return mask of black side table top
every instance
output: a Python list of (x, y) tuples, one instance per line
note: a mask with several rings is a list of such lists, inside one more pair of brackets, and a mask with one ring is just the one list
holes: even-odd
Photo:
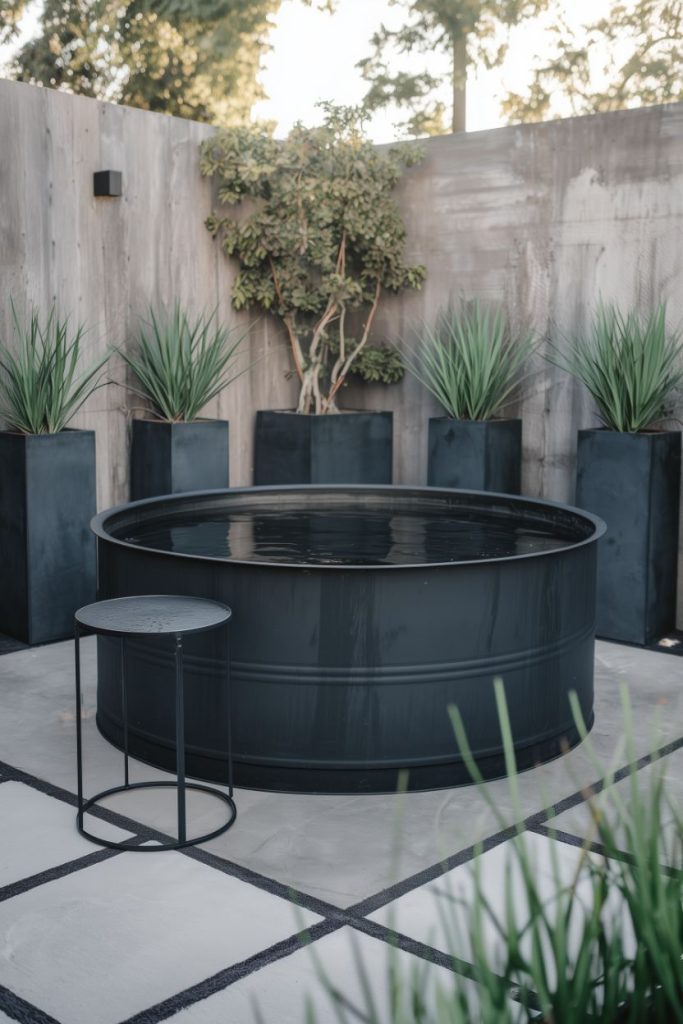
[(169, 595), (144, 595), (118, 598), (96, 602), (80, 608), (75, 615), (76, 622), (84, 628), (101, 635), (120, 636), (183, 635), (201, 632), (219, 627), (230, 620), (232, 612), (227, 606), (210, 599)]

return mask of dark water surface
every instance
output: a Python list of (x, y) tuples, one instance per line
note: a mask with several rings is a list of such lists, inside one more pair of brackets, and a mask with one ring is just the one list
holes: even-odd
[(178, 553), (244, 561), (321, 565), (364, 565), (444, 563), (507, 557), (559, 549), (584, 539), (580, 527), (524, 517), (469, 508), (424, 505), (399, 509), (373, 505), (332, 507), (307, 503), (302, 510), (250, 507), (214, 509), (209, 512), (179, 512), (140, 523), (114, 534), (131, 544)]

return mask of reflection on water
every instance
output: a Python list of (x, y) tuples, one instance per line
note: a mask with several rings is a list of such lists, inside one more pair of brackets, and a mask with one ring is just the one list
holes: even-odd
[(301, 510), (266, 508), (215, 509), (208, 513), (176, 513), (136, 525), (116, 535), (131, 544), (179, 553), (258, 562), (303, 563), (318, 565), (367, 565), (459, 562), (520, 555), (565, 547), (582, 538), (566, 525), (476, 509), (420, 506), (396, 512), (396, 508), (366, 506), (356, 507), (350, 502), (348, 507), (307, 505)]

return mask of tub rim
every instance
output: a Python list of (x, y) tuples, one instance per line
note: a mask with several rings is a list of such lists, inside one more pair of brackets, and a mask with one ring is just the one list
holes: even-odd
[[(160, 495), (114, 506), (96, 514), (90, 521), (90, 529), (98, 539), (119, 547), (148, 554), (201, 562), (253, 568), (331, 572), (377, 572), (474, 567), (561, 555), (597, 542), (606, 532), (607, 526), (601, 518), (586, 510), (560, 502), (504, 493), (463, 489), (407, 485), (365, 484), (294, 484), (212, 489)], [(589, 536), (559, 547), (519, 554), (457, 561), (435, 562), (359, 564), (338, 564), (252, 560), (172, 551), (135, 544), (114, 536), (105, 529), (109, 520), (131, 509), (141, 509), (171, 500), (192, 502), (205, 497), (294, 492), (307, 494), (326, 493), (373, 493), (401, 496), (453, 495), (464, 494), (485, 500), (498, 499), (521, 506), (530, 505), (570, 513), (592, 525), (593, 529)]]

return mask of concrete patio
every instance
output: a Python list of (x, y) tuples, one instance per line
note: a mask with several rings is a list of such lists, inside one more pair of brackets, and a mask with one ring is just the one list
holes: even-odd
[[(327, 996), (321, 988), (312, 951), (302, 946), (300, 931), (307, 929), (322, 967), (351, 1001), (360, 997), (356, 963), (359, 957), (374, 980), (380, 1008), (387, 999), (386, 966), (394, 942), (405, 965), (427, 971), (430, 986), (448, 989), (453, 968), (439, 924), (435, 889), (467, 889), (474, 844), (483, 839), (483, 877), (493, 900), (502, 890), (502, 865), (510, 830), (502, 830), (475, 787), (393, 796), (301, 796), (238, 790), (238, 820), (231, 831), (202, 847), (143, 856), (97, 848), (79, 836), (75, 826), (75, 736), (72, 644), (62, 643), (3, 655), (0, 659), (0, 718), (2, 725), (0, 808), (3, 835), (0, 853), (0, 1019), (39, 1024), (150, 1024), (173, 1017), (181, 1024), (245, 1024), (257, 1020), (256, 1006), (266, 1024), (298, 1024), (305, 1019), (305, 996), (312, 996), (322, 1023), (334, 1016)], [(596, 665), (596, 719), (591, 738), (604, 764), (624, 765), (619, 689), (626, 682), (632, 701), (639, 774), (645, 784), (652, 760), (662, 755), (672, 794), (680, 800), (682, 772), (681, 659), (669, 654), (598, 642)], [(600, 781), (581, 745), (563, 757), (519, 777), (523, 816), (540, 877), (551, 885), (550, 843), (557, 843), (562, 872), (574, 869), (589, 822), (584, 801), (586, 787)], [(119, 794), (88, 827), (110, 837), (134, 834), (140, 843), (154, 843), (175, 831), (174, 794)], [(90, 639), (84, 645), (85, 691), (83, 714), (87, 794), (120, 782), (122, 756), (99, 735), (95, 723), (95, 646)], [(207, 797), (195, 793), (189, 800), (189, 822), (194, 835), (207, 831), (222, 811)], [(489, 782), (488, 790), (507, 821), (515, 820), (507, 781)], [(163, 778), (161, 771), (133, 762), (133, 780)], [(467, 949), (451, 951), (467, 960)]]

